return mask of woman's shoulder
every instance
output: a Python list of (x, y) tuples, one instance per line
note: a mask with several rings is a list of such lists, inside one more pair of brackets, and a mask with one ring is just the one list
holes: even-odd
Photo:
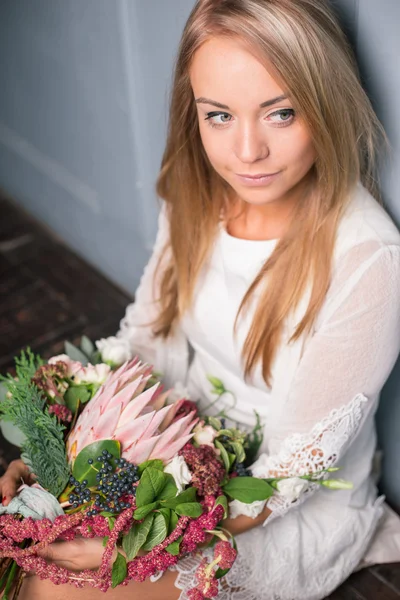
[(361, 246), (368, 246), (372, 249), (378, 250), (382, 248), (394, 246), (400, 247), (400, 234), (397, 227), (389, 215), (386, 211), (360, 182), (353, 192), (352, 197), (338, 227), (338, 231), (335, 249), (335, 256), (338, 260), (354, 248), (358, 248)]

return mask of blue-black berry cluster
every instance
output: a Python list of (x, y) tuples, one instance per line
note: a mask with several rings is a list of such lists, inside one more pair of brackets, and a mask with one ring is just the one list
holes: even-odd
[[(87, 486), (88, 482), (85, 480), (81, 483), (77, 481), (74, 477), (70, 477), (70, 482), (74, 487), (73, 493), (70, 494), (69, 501), (75, 509), (80, 505), (92, 502), (91, 508), (87, 513), (88, 516), (94, 516), (101, 511), (109, 511), (115, 513), (119, 513), (126, 508), (131, 507), (130, 497), (136, 496), (136, 485), (139, 480), (139, 474), (138, 467), (122, 458), (115, 459), (116, 468), (110, 461), (114, 458), (107, 450), (103, 450), (102, 455), (97, 457), (97, 462), (101, 463), (101, 467), (96, 475), (97, 487), (93, 490), (89, 490)], [(88, 464), (93, 465), (93, 459), (88, 459)]]
[(237, 463), (236, 468), (237, 475), (240, 477), (244, 477), (246, 476), (250, 477), (253, 475), (252, 474), (251, 470), (245, 467), (243, 463)]
[(76, 493), (72, 493), (69, 497), (69, 501), (73, 508), (78, 508), (82, 504), (89, 502), (91, 498), (91, 491), (87, 487), (88, 483), (86, 479), (81, 482), (77, 481), (72, 475), (69, 481), (74, 487), (74, 492)]

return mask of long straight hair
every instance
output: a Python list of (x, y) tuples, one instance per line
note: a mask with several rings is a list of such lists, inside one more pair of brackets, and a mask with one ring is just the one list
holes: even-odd
[(163, 260), (158, 296), (160, 311), (154, 326), (154, 334), (166, 337), (192, 304), (196, 281), (212, 250), (220, 217), (233, 190), (213, 169), (206, 155), (200, 138), (196, 108), (189, 77), (190, 64), (197, 49), (212, 36), (226, 36), (240, 40), (267, 66), (271, 65), (291, 99), (295, 111), (304, 121), (310, 131), (317, 157), (313, 170), (312, 184), (303, 202), (299, 202), (289, 228), (259, 272), (242, 301), (237, 319), (248, 309), (258, 289), (255, 313), (242, 350), (245, 376), (250, 377), (256, 365), (261, 363), (263, 376), (268, 385), (271, 381), (271, 365), (282, 337), (285, 321), (298, 305), (306, 290), (310, 290), (308, 306), (290, 340), (296, 340), (304, 333), (309, 333), (326, 296), (331, 277), (332, 259), (338, 224), (358, 180), (377, 198), (378, 192), (375, 176), (377, 152), (385, 134), (361, 85), (354, 56), (334, 14), (325, 0), (198, 0), (185, 26), (177, 57), (171, 100), (168, 138), (157, 185), (158, 195), (166, 201), (170, 224), (170, 250), (167, 264)]

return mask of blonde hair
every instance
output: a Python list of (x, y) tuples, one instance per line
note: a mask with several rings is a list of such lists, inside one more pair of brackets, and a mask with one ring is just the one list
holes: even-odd
[(377, 198), (375, 172), (378, 143), (384, 138), (384, 132), (361, 85), (353, 53), (332, 11), (325, 0), (198, 0), (185, 26), (178, 54), (172, 91), (168, 137), (157, 186), (158, 195), (166, 201), (170, 222), (170, 257), (167, 265), (163, 264), (159, 290), (160, 313), (154, 324), (154, 334), (167, 337), (175, 324), (191, 306), (196, 282), (212, 250), (221, 212), (231, 189), (212, 168), (204, 151), (198, 129), (197, 114), (189, 77), (189, 70), (194, 53), (211, 36), (234, 36), (251, 48), (259, 59), (272, 67), (283, 83), (297, 114), (303, 118), (311, 134), (317, 157), (313, 170), (313, 181), (307, 197), (299, 204), (290, 227), (260, 271), (243, 299), (238, 316), (249, 307), (256, 289), (260, 288), (254, 315), (242, 352), (246, 378), (252, 374), (256, 365), (261, 362), (264, 380), (270, 384), (272, 362), (281, 339), (285, 320), (296, 307), (309, 285), (310, 297), (306, 312), (294, 331), (291, 340), (296, 340), (304, 333), (309, 333), (326, 295), (330, 283), (332, 258), (338, 224), (351, 192), (358, 180)]

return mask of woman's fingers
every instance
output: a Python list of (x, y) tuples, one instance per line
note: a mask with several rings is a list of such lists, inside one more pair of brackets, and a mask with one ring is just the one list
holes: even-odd
[(50, 562), (53, 562), (59, 566), (70, 570), (81, 571), (85, 569), (96, 569), (100, 566), (105, 548), (103, 547), (101, 539), (97, 538), (91, 539), (78, 538), (69, 542), (55, 542), (46, 547), (38, 552), (39, 556)]
[(21, 485), (22, 480), (26, 483), (31, 483), (32, 479), (28, 468), (23, 461), (19, 459), (11, 462), (5, 474), (0, 479), (0, 493), (2, 497), (2, 505), (7, 506), (16, 495), (18, 487)]
[(75, 543), (71, 542), (55, 542), (37, 552), (39, 556), (50, 562), (53, 562), (59, 566), (71, 570), (79, 570), (75, 562), (75, 552), (73, 547)]

